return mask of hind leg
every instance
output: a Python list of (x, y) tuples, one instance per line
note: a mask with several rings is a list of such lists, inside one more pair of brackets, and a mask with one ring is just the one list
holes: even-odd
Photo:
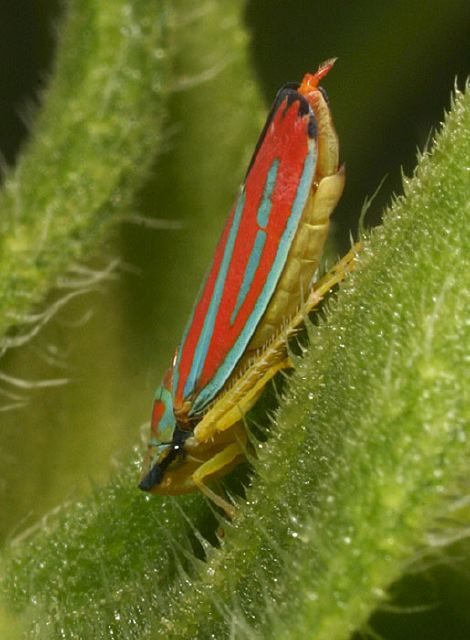
[(223, 449), (199, 467), (192, 475), (192, 479), (197, 488), (213, 502), (224, 510), (232, 520), (238, 511), (226, 500), (209, 488), (205, 482), (207, 478), (226, 474), (241, 461), (241, 458), (245, 458), (245, 448), (243, 443), (239, 442), (234, 442)]

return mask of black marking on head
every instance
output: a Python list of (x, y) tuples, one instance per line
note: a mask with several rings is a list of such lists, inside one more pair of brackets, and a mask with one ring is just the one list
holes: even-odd
[(177, 425), (176, 425), (171, 443), (169, 443), (171, 447), (166, 457), (159, 463), (155, 464), (139, 483), (139, 488), (144, 491), (151, 491), (156, 485), (160, 484), (166, 471), (173, 461), (179, 456), (185, 456), (184, 443), (187, 438), (192, 435), (192, 432), (183, 430)]
[(310, 112), (310, 107), (308, 102), (302, 94), (298, 93), (298, 91), (290, 89), (286, 90), (284, 88), (284, 98), (287, 98), (286, 105), (283, 112), (283, 118), (287, 111), (291, 106), (294, 102), (299, 101), (298, 112), (298, 116), (302, 117), (306, 115)]
[[(245, 175), (245, 181), (254, 163), (259, 150), (262, 145), (267, 132), (274, 117), (284, 100), (287, 100), (283, 115), (292, 104), (297, 101), (299, 103), (298, 112), (299, 116), (302, 117), (310, 113), (312, 117), (313, 115), (311, 108), (308, 102), (303, 95), (298, 92), (299, 83), (288, 83), (279, 90), (273, 103), (265, 124), (258, 139), (256, 146)], [(310, 136), (310, 122), (308, 131)]]
[(318, 128), (316, 118), (313, 112), (312, 112), (309, 119), (308, 128), (308, 134), (311, 139), (315, 138), (316, 139), (317, 138)]
[(162, 481), (163, 473), (160, 466), (157, 462), (150, 470), (147, 474), (143, 477), (138, 486), (141, 490), (146, 491), (150, 491), (153, 487), (157, 485)]

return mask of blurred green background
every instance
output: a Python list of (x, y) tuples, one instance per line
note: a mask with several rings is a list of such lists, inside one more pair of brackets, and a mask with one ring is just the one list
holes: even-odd
[[(133, 223), (120, 224), (88, 265), (102, 270), (118, 255), (122, 264), (117, 276), (98, 291), (71, 302), (30, 344), (5, 356), (1, 370), (19, 381), (0, 380), (0, 468), (0, 537), (9, 541), (58, 504), (86, 495), (94, 483), (104, 483), (112, 472), (114, 458), (126, 456), (132, 446), (140, 442), (140, 426), (148, 419), (153, 389), (167, 366), (216, 241), (247, 164), (265, 113), (277, 89), (288, 81), (296, 81), (326, 58), (338, 56), (338, 63), (324, 84), (328, 91), (347, 170), (347, 189), (334, 218), (332, 253), (341, 253), (348, 247), (350, 234), (356, 235), (362, 201), (387, 177), (367, 216), (367, 225), (378, 224), (382, 208), (400, 188), (402, 168), (408, 175), (414, 168), (417, 148), (424, 148), (431, 131), (441, 120), (455, 82), (461, 86), (469, 68), (470, 3), (460, 0), (418, 2), (413, 0), (384, 3), (370, 1), (317, 3), (258, 0), (247, 3), (244, 12), (245, 31), (233, 33), (235, 40), (249, 36), (250, 76), (239, 90), (237, 43), (224, 36), (227, 25), (205, 21), (203, 1), (200, 14), (192, 17), (191, 28), (176, 27), (171, 34), (174, 85), (168, 104), (163, 143), (152, 173), (137, 195), (134, 214), (179, 222), (180, 228), (153, 229)], [(52, 71), (61, 4), (55, 0), (18, 0), (0, 6), (0, 149), (7, 165), (13, 164), (29, 134), (42, 91)], [(34, 388), (39, 381), (66, 377), (71, 381), (65, 386)]]

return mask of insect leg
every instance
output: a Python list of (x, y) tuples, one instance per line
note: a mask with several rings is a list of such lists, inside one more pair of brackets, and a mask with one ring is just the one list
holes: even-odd
[(245, 458), (244, 447), (242, 443), (236, 442), (229, 445), (206, 462), (194, 472), (192, 479), (199, 490), (209, 498), (214, 503), (225, 511), (229, 517), (233, 519), (236, 515), (237, 511), (229, 502), (217, 494), (205, 484), (205, 480), (209, 477), (227, 473), (231, 468), (240, 462), (240, 458)]

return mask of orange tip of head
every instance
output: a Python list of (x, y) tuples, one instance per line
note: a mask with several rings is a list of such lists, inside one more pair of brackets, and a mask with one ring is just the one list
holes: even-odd
[(298, 90), (302, 95), (306, 95), (310, 92), (315, 90), (320, 82), (328, 73), (336, 62), (337, 58), (332, 58), (327, 60), (320, 64), (318, 69), (315, 74), (311, 74), (307, 73), (304, 77), (300, 85)]

